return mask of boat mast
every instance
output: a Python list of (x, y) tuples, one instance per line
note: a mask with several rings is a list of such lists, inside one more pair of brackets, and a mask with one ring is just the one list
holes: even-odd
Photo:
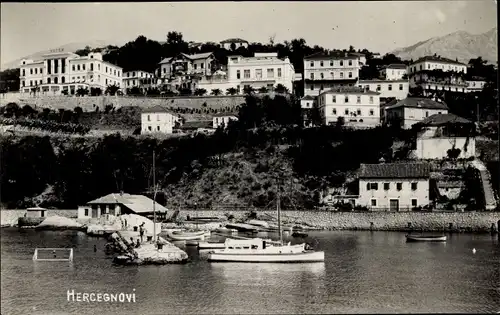
[(156, 215), (155, 206), (156, 200), (155, 202), (156, 196), (156, 191), (155, 172), (155, 152), (153, 149), (153, 183), (154, 187), (153, 198), (153, 217), (154, 221), (153, 232), (153, 236), (154, 244), (157, 240), (156, 239)]
[(283, 242), (282, 237), (281, 221), (280, 206), (280, 187), (279, 176), (277, 179), (277, 214), (278, 222), (279, 238), (281, 244)]

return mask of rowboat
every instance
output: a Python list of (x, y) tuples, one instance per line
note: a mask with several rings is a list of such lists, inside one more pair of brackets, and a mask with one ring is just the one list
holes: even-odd
[(223, 227), (218, 227), (220, 228), (215, 229), (215, 233), (216, 232), (224, 234), (233, 234), (238, 232), (239, 231), (235, 229), (231, 229)]
[(178, 241), (183, 240), (196, 240), (203, 239), (205, 236), (206, 231), (174, 231), (168, 234), (168, 235), (170, 239)]
[(443, 235), (406, 235), (406, 238), (407, 242), (444, 242), (447, 240), (447, 236)]
[(255, 225), (236, 223), (228, 223), (230, 224), (226, 224), (226, 228), (233, 229), (235, 229), (241, 232), (258, 232), (258, 230)]

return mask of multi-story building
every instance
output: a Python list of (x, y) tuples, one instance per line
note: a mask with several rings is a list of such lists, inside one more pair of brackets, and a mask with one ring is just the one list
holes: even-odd
[(375, 79), (371, 80), (358, 80), (358, 87), (373, 91), (380, 93), (380, 100), (382, 104), (388, 99), (393, 98), (399, 100), (403, 99), (407, 97), (409, 92), (409, 84), (408, 80), (384, 80)]
[(383, 119), (385, 124), (399, 123), (401, 127), (407, 129), (416, 123), (420, 122), (426, 118), (436, 114), (448, 114), (448, 106), (443, 102), (438, 102), (427, 98), (409, 97), (400, 101), (393, 105), (388, 106), (383, 109)]
[(30, 94), (35, 87), (39, 90), (34, 93), (44, 95), (58, 95), (65, 93), (72, 95), (80, 88), (100, 88), (104, 94), (107, 87), (111, 85), (115, 85), (122, 88), (122, 68), (102, 60), (102, 54), (98, 53), (91, 53), (86, 56), (80, 56), (74, 53), (57, 50), (45, 55), (39, 60), (31, 60), (25, 59), (21, 60), (20, 71), (20, 92), (24, 94)]
[(385, 77), (385, 80), (402, 80), (407, 74), (407, 66), (404, 64), (390, 64), (381, 70), (380, 72), (383, 77)]
[(224, 126), (224, 128), (227, 128), (229, 123), (232, 121), (237, 121), (238, 119), (238, 114), (234, 113), (218, 113), (213, 116), (213, 120), (212, 125), (213, 129), (216, 129), (221, 126)]
[(414, 208), (418, 207), (427, 206), (430, 202), (430, 178), (431, 166), (425, 163), (383, 163), (381, 164), (361, 164), (359, 179), (359, 197), (355, 204), (368, 207), (371, 211), (410, 211)]
[(215, 58), (211, 52), (197, 54), (191, 55), (181, 53), (176, 56), (163, 59), (159, 64), (159, 76), (162, 78), (166, 78), (168, 79), (175, 76), (192, 75), (190, 74), (210, 75), (213, 69)]
[(173, 133), (173, 129), (176, 123), (180, 121), (179, 117), (167, 109), (160, 106), (156, 106), (144, 109), (141, 114), (141, 134), (147, 134), (162, 133), (169, 134)]
[(133, 87), (144, 87), (144, 85), (150, 85), (154, 84), (155, 80), (154, 79), (154, 75), (145, 71), (139, 70), (136, 70), (132, 71), (128, 71), (123, 73), (123, 82), (124, 88), (129, 89)]
[(231, 39), (227, 39), (220, 42), (220, 46), (225, 49), (227, 50), (231, 50), (234, 48), (235, 50), (241, 47), (247, 48), (249, 45), (248, 41), (244, 40), (240, 38), (229, 38)]
[(465, 75), (467, 71), (467, 67), (465, 64), (450, 59), (437, 56), (426, 56), (410, 64), (408, 68), (408, 74), (410, 86), (410, 89), (418, 87), (422, 88), (424, 95), (432, 95), (439, 91), (448, 91), (466, 93), (467, 91), (467, 83), (465, 79)]
[(325, 90), (338, 86), (354, 86), (359, 78), (360, 62), (359, 64), (360, 55), (352, 53), (334, 51), (336, 52), (322, 53), (322, 52), (311, 55), (304, 58), (304, 95), (316, 96), (320, 94)]
[(467, 83), (467, 91), (470, 92), (478, 92), (482, 91), (486, 83), (485, 79), (483, 78), (478, 77), (474, 77), (471, 79), (466, 81)]
[(293, 83), (295, 75), (294, 68), (288, 57), (282, 59), (278, 58), (277, 53), (255, 53), (254, 57), (232, 56), (228, 56), (227, 72), (225, 76), (216, 78), (212, 77), (208, 77), (198, 82), (198, 88), (203, 88), (208, 91), (218, 89), (224, 91), (229, 88), (235, 88), (238, 94), (243, 93), (246, 87), (252, 87), (255, 91), (263, 87), (271, 90), (279, 84), (284, 85), (291, 93), (293, 90)]
[(369, 128), (378, 126), (380, 123), (380, 94), (376, 92), (356, 87), (336, 87), (322, 93), (317, 97), (317, 104), (320, 116), (325, 125), (336, 124), (342, 118), (345, 125), (358, 128)]

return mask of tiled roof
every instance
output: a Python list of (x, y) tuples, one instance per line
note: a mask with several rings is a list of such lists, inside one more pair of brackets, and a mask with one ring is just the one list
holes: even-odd
[(365, 88), (355, 87), (349, 87), (343, 86), (345, 87), (335, 87), (320, 94), (320, 95), (325, 94), (336, 94), (340, 93), (345, 94), (354, 94), (375, 95), (380, 95), (380, 93), (364, 89)]
[(403, 107), (410, 108), (436, 109), (448, 109), (448, 106), (443, 102), (438, 102), (428, 98), (412, 97), (408, 97), (402, 100), (401, 100), (394, 105), (386, 107), (386, 109), (390, 109)]
[(164, 58), (159, 64), (163, 64), (168, 63), (172, 60), (172, 57), (166, 57), (168, 58)]
[[(153, 211), (153, 200), (145, 196), (141, 195), (134, 195), (123, 193), (124, 194), (116, 193), (112, 193), (107, 195), (91, 201), (86, 204), (90, 205), (95, 204), (121, 204), (128, 208), (136, 213), (145, 213)], [(166, 208), (156, 202), (155, 205), (155, 210), (159, 212), (165, 212), (168, 210)]]
[(171, 113), (172, 115), (172, 111), (159, 105), (156, 105), (154, 106), (142, 109), (142, 113), (162, 113), (166, 112), (167, 113)]
[(460, 65), (464, 65), (466, 64), (448, 58), (436, 56), (425, 56), (412, 63), (413, 64), (425, 61), (436, 62), (452, 64)]
[(463, 118), (451, 113), (447, 113), (449, 114), (438, 114), (432, 115), (419, 122), (419, 124), (426, 126), (438, 126), (450, 124), (470, 124), (474, 123), (470, 121), (464, 118)]
[(182, 55), (183, 55), (192, 60), (205, 59), (209, 57), (209, 56), (213, 54), (212, 52), (206, 52), (208, 53), (203, 53), (190, 55), (182, 53)]
[(360, 56), (356, 54), (352, 53), (345, 52), (339, 51), (332, 51), (334, 52), (323, 53), (325, 52), (320, 52), (304, 57), (304, 60), (315, 60), (334, 59), (358, 59)]
[(386, 67), (388, 69), (407, 69), (407, 66), (404, 64), (391, 64)]
[(187, 121), (179, 128), (184, 129), (189, 129), (208, 128), (212, 128), (213, 126), (213, 121), (211, 120), (205, 120), (201, 121)]
[(225, 40), (224, 40), (219, 43), (234, 43), (232, 42), (239, 43), (247, 43), (249, 42), (240, 38), (230, 38)]
[(300, 100), (315, 100), (315, 97), (308, 95), (306, 96), (305, 96)]
[(382, 178), (386, 179), (397, 178), (429, 178), (430, 176), (431, 168), (429, 164), (423, 163), (389, 163), (385, 164), (361, 164), (360, 173), (359, 178)]
[(214, 117), (238, 117), (238, 113), (232, 112), (228, 112), (230, 113), (217, 113), (212, 116)]

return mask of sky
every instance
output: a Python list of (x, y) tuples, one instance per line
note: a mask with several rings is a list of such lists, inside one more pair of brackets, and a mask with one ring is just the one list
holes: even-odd
[(269, 37), (274, 36), (275, 43), (296, 38), (304, 38), (309, 46), (319, 45), (329, 49), (354, 47), (379, 52), (383, 54), (398, 48), (412, 45), (420, 41), (458, 31), (466, 31), (472, 34), (483, 33), (497, 26), (497, 9), (495, 0), (473, 0), (465, 1), (452, 0), (448, 1), (409, 1), (283, 2), (224, 2), (86, 3), (1, 3), (0, 54), (1, 64), (35, 53), (67, 44), (103, 40), (112, 44), (122, 44), (142, 35), (155, 40), (163, 41), (169, 31), (181, 31), (185, 40), (199, 42), (213, 41), (217, 42), (228, 38), (239, 37), (251, 42), (269, 42)]

